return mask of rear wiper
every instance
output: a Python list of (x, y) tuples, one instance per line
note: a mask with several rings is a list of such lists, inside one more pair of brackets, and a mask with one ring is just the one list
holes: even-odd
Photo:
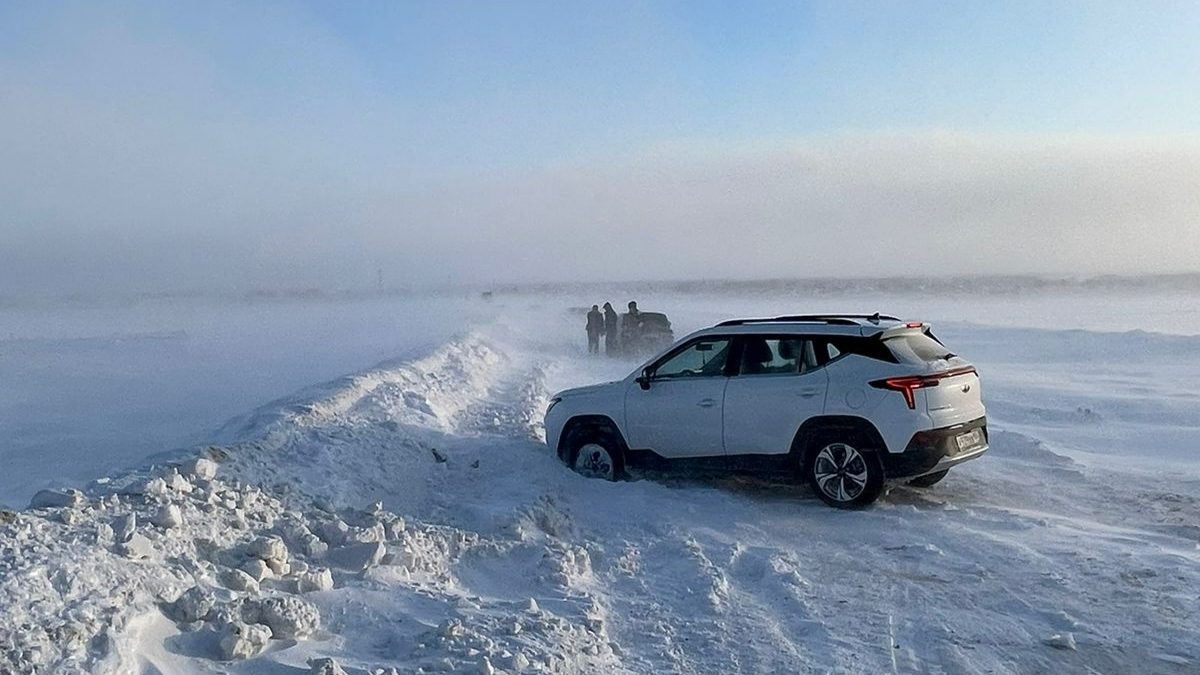
[(945, 360), (949, 360), (956, 357), (957, 355), (953, 353), (947, 352), (946, 354), (940, 357), (941, 359)]

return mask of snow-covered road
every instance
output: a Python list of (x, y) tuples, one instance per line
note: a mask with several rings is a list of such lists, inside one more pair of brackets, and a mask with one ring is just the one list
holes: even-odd
[[(993, 450), (928, 491), (897, 486), (870, 511), (842, 512), (827, 508), (802, 486), (762, 480), (641, 475), (615, 485), (573, 475), (538, 440), (537, 422), (551, 389), (625, 374), (631, 364), (581, 357), (571, 316), (542, 320), (512, 318), (486, 323), (418, 358), (392, 363), (312, 389), (239, 418), (225, 430), (230, 443), (201, 451), (217, 462), (216, 477), (168, 462), (96, 484), (74, 506), (3, 515), (0, 541), (0, 672), (298, 673), (311, 658), (334, 657), (351, 674), (377, 671), (649, 673), (1200, 673), (1200, 479), (1194, 439), (1200, 412), (1189, 386), (1199, 373), (1198, 338), (947, 326), (940, 334), (980, 366), (993, 423)], [(243, 623), (268, 625), (276, 637), (262, 646), (238, 637)], [(222, 661), (222, 639), (259, 655), (249, 660)]]

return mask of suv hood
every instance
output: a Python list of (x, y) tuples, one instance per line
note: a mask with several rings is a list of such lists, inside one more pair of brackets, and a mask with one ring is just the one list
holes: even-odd
[(568, 398), (588, 395), (609, 387), (621, 381), (617, 380), (593, 385), (563, 390), (553, 395), (552, 398)]

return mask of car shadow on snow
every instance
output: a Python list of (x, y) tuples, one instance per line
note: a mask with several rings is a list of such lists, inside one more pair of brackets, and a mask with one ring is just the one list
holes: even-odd
[(629, 470), (628, 481), (649, 481), (673, 490), (693, 490), (697, 488), (705, 488), (764, 502), (822, 504), (816, 495), (807, 484), (785, 477), (733, 474), (711, 471), (696, 470), (668, 471), (654, 469), (638, 468)]
[[(653, 482), (673, 490), (689, 490), (699, 488), (713, 489), (729, 495), (753, 500), (760, 503), (799, 504), (809, 507), (829, 508), (819, 498), (807, 482), (785, 476), (746, 474), (734, 474), (702, 470), (668, 471), (654, 469), (638, 468), (629, 470), (628, 480)], [(952, 475), (946, 482), (931, 488), (917, 488), (900, 481), (890, 482), (873, 507), (905, 506), (922, 510), (943, 510), (974, 505), (970, 484), (954, 484)]]

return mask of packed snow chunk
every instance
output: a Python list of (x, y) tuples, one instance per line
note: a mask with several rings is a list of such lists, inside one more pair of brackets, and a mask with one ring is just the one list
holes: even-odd
[(282, 559), (287, 559), (287, 550), (286, 545), (279, 537), (259, 537), (251, 542), (248, 546), (247, 551), (250, 555), (261, 560)]
[(275, 637), (283, 639), (303, 639), (315, 633), (320, 628), (320, 616), (317, 607), (312, 603), (295, 596), (287, 595), (266, 598), (247, 607), (247, 613), (255, 616), (258, 621), (270, 627)]
[(332, 590), (333, 586), (333, 578), (330, 570), (326, 568), (313, 568), (297, 575), (297, 583), (299, 592), (303, 593), (308, 592)]
[(385, 526), (381, 523), (376, 523), (368, 527), (353, 527), (347, 534), (345, 543), (349, 544), (358, 543), (363, 543), (382, 542), (387, 540), (386, 531)]
[(453, 640), (458, 638), (465, 634), (465, 630), (460, 620), (451, 618), (442, 622), (437, 631), (438, 636), (447, 640)]
[(406, 529), (406, 521), (401, 517), (395, 517), (384, 522), (386, 538), (391, 541), (395, 541), (401, 538)]
[(245, 562), (238, 568), (256, 582), (261, 582), (271, 576), (271, 572), (266, 562), (258, 559), (253, 559)]
[(74, 509), (60, 509), (57, 514), (58, 521), (66, 525), (72, 526), (78, 523), (80, 518), (80, 515), (78, 511)]
[(114, 534), (111, 526), (107, 523), (98, 523), (96, 529), (95, 538), (97, 545), (106, 547), (114, 541)]
[(215, 476), (218, 468), (216, 462), (203, 457), (198, 457), (185, 463), (182, 468), (184, 473), (194, 478), (205, 481), (211, 481)]
[(194, 586), (181, 594), (170, 607), (173, 618), (182, 623), (193, 623), (207, 617), (216, 604), (214, 593), (200, 586)]
[(145, 483), (139, 490), (134, 490), (134, 493), (138, 493), (150, 496), (159, 496), (167, 494), (168, 490), (166, 481), (162, 478), (152, 478)]
[(348, 525), (342, 520), (336, 518), (334, 519), (320, 523), (316, 530), (316, 534), (323, 541), (331, 546), (336, 546), (345, 542), (349, 529)]
[(1065, 633), (1063, 634), (1057, 634), (1052, 636), (1046, 640), (1046, 644), (1057, 649), (1066, 650), (1077, 650), (1077, 643), (1072, 633)]
[(272, 630), (267, 626), (259, 624), (248, 624), (238, 621), (234, 621), (226, 625), (219, 643), (222, 659), (228, 660), (253, 658), (264, 651), (272, 636)]
[(522, 652), (517, 652), (506, 659), (506, 665), (507, 669), (513, 672), (518, 673), (524, 672), (531, 665), (529, 660)]
[(179, 493), (190, 493), (193, 489), (191, 483), (177, 472), (173, 470), (164, 478), (165, 486), (169, 489)]
[(278, 521), (277, 530), (281, 535), (290, 549), (311, 557), (320, 555), (328, 550), (328, 545), (311, 531), (303, 515), (297, 512), (291, 511), (281, 514)]
[(305, 554), (309, 556), (316, 556), (321, 555), (328, 551), (329, 545), (313, 534), (306, 534), (300, 541), (300, 550)]
[(136, 529), (136, 516), (133, 512), (121, 515), (113, 520), (112, 525), (114, 541), (120, 543), (130, 541)]
[(177, 505), (173, 504), (169, 504), (160, 508), (153, 518), (153, 523), (157, 526), (164, 529), (173, 529), (181, 526), (183, 522), (181, 511)]
[(285, 575), (289, 572), (288, 558), (289, 554), (286, 545), (281, 538), (273, 536), (271, 537), (261, 537), (252, 541), (247, 548), (248, 555), (255, 559), (262, 560), (273, 573), (280, 576)]
[(226, 569), (220, 576), (221, 583), (228, 589), (235, 591), (251, 593), (257, 593), (259, 590), (259, 584), (257, 580), (249, 574), (242, 570), (238, 569)]
[(45, 489), (36, 493), (30, 501), (29, 509), (54, 508), (76, 508), (82, 506), (85, 500), (83, 493), (78, 490), (72, 489), (59, 490)]
[(346, 671), (332, 658), (308, 659), (308, 663), (311, 675), (347, 675)]
[(153, 557), (155, 549), (149, 539), (139, 533), (135, 533), (122, 545), (121, 550), (126, 557), (133, 559), (145, 559)]
[(331, 550), (327, 555), (327, 561), (335, 566), (352, 571), (361, 571), (379, 564), (387, 550), (381, 542), (369, 542), (344, 546)]

